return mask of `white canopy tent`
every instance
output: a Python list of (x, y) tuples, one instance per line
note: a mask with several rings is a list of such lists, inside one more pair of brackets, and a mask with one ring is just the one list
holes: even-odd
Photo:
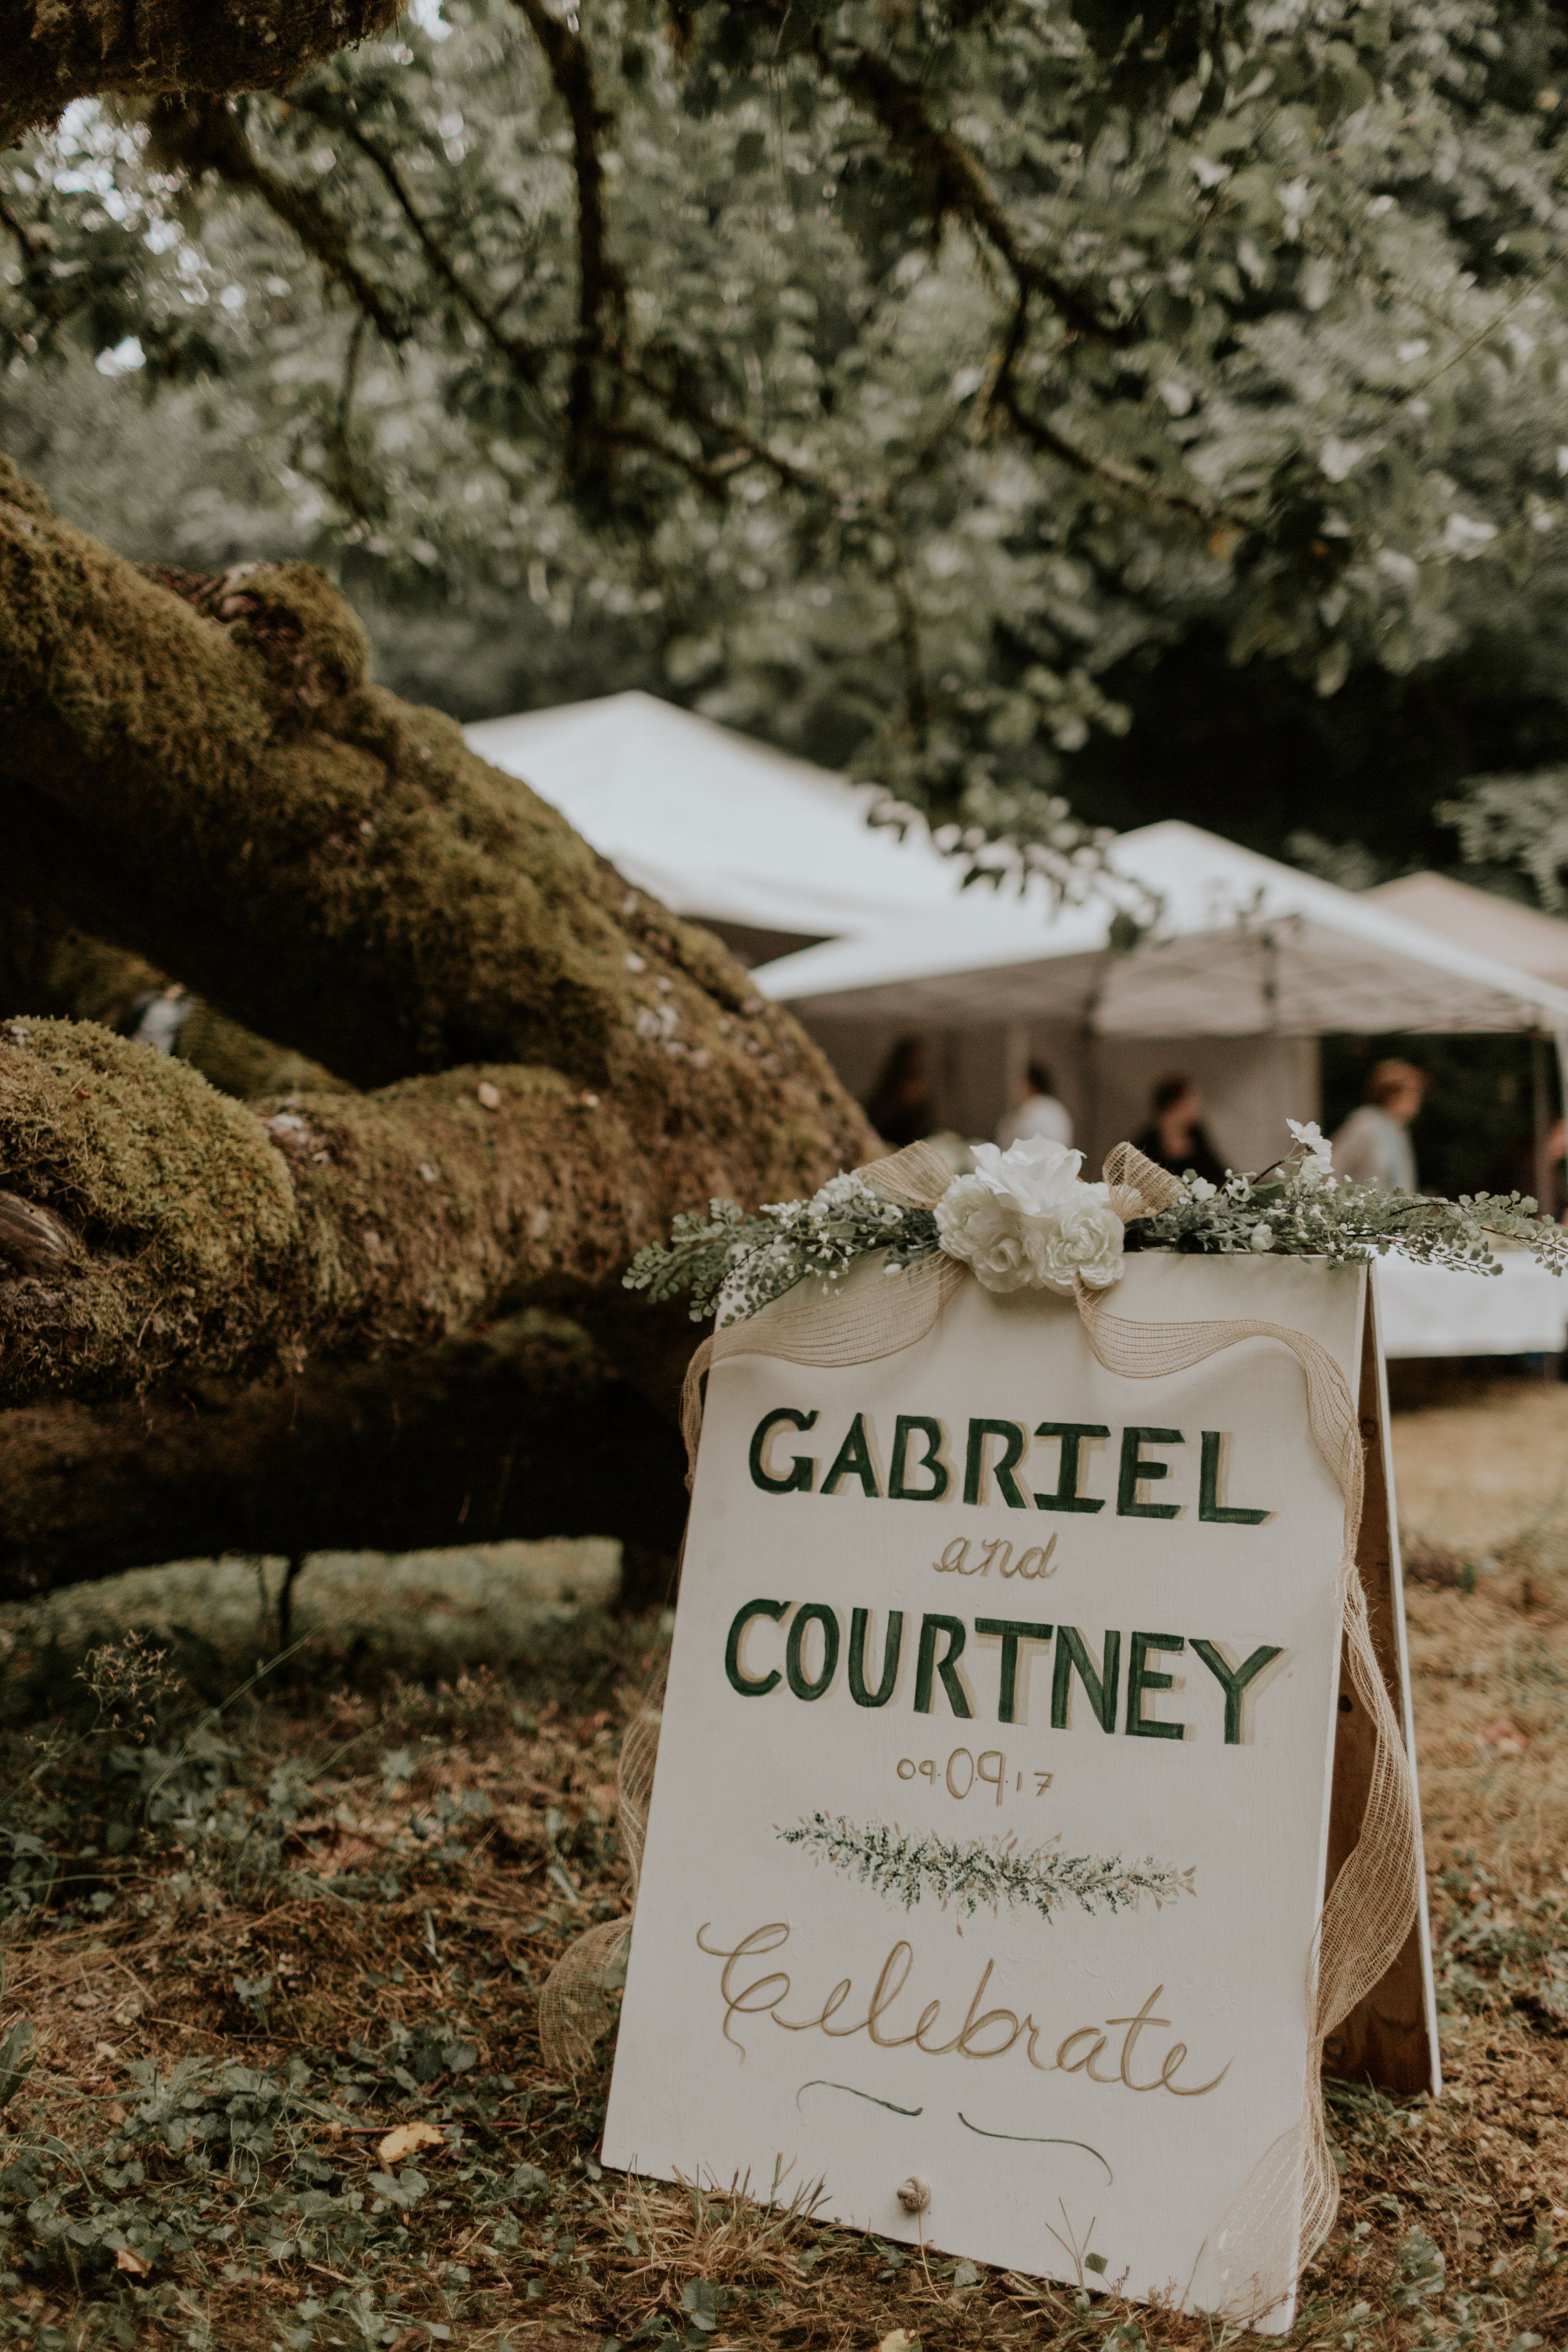
[(473, 749), (552, 802), (621, 873), (666, 904), (720, 930), (748, 959), (951, 909), (963, 888), (963, 868), (935, 848), (923, 824), (872, 828), (866, 820), (879, 788), (856, 784), (641, 692), (476, 723), (465, 731)]
[(1145, 887), (1159, 909), (1151, 930), (1127, 953), (1111, 947), (1112, 903), (1100, 897), (1047, 914), (976, 891), (943, 916), (821, 945), (768, 964), (756, 976), (763, 992), (822, 1019), (893, 1010), (909, 1023), (947, 1026), (1016, 1021), (1068, 1023), (1101, 1035), (1178, 1037), (1274, 1034), (1553, 1031), (1568, 1024), (1568, 990), (1420, 927), (1368, 898), (1342, 890), (1181, 822), (1171, 820), (1121, 835), (1110, 856), (1113, 873)]
[(1150, 930), (1127, 952), (1112, 946), (1113, 904), (1104, 896), (1047, 912), (973, 890), (947, 913), (816, 946), (762, 967), (758, 988), (795, 1009), (857, 1087), (895, 1034), (910, 1031), (963, 1042), (952, 1060), (968, 1080), (947, 1087), (946, 1115), (966, 1133), (990, 1132), (1013, 1074), (1030, 1055), (1048, 1060), (1091, 1158), (1146, 1119), (1149, 1084), (1171, 1066), (1186, 1067), (1204, 1084), (1219, 1147), (1235, 1165), (1266, 1165), (1280, 1149), (1284, 1118), (1316, 1115), (1316, 1037), (1322, 1033), (1568, 1032), (1568, 990), (1421, 928), (1375, 903), (1173, 820), (1121, 835), (1110, 855), (1113, 872), (1144, 889), (1159, 910)]
[[(1377, 904), (1426, 929), (1563, 988), (1568, 988), (1568, 923), (1530, 907), (1431, 873), (1415, 873), (1378, 887), (1366, 895)], [(1551, 1147), (1552, 1099), (1546, 1043), (1538, 1038), (1533, 1053), (1532, 1108), (1535, 1148), (1532, 1189), (1542, 1202), (1553, 1199), (1553, 1154)], [(1555, 1037), (1562, 1099), (1568, 1104), (1568, 1041), (1559, 1027)]]
[(1407, 875), (1366, 892), (1366, 899), (1424, 929), (1561, 987), (1568, 988), (1568, 922), (1520, 903), (1430, 872)]
[[(1429, 929), (1372, 899), (1328, 885), (1182, 823), (1170, 821), (1122, 835), (1111, 853), (1114, 871), (1148, 892), (1159, 909), (1149, 931), (1126, 951), (1113, 946), (1110, 898), (1041, 912), (976, 893), (941, 917), (828, 943), (779, 960), (754, 973), (760, 991), (793, 1006), (859, 1092), (895, 1035), (915, 1032), (935, 1045), (945, 1116), (967, 1134), (991, 1131), (1011, 1076), (1031, 1056), (1048, 1059), (1091, 1162), (1145, 1122), (1150, 1082), (1177, 1066), (1199, 1079), (1221, 1155), (1237, 1167), (1268, 1165), (1287, 1143), (1284, 1119), (1317, 1114), (1316, 1038), (1321, 1034), (1521, 1032), (1568, 1038), (1568, 987), (1504, 961), (1444, 929)], [(1489, 1286), (1404, 1262), (1383, 1270), (1380, 1286), (1388, 1351), (1395, 1356), (1562, 1349), (1567, 1305), (1563, 1286), (1522, 1256)]]

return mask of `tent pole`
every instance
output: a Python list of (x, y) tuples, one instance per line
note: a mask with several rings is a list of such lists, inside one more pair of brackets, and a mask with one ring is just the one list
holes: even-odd
[(1551, 1124), (1547, 1054), (1548, 1039), (1539, 1032), (1531, 1034), (1533, 1170), (1533, 1190), (1542, 1213), (1552, 1213), (1552, 1167), (1548, 1150), (1548, 1139)]
[[(1568, 1116), (1568, 1027), (1559, 1026), (1554, 1033), (1555, 1057), (1559, 1117)], [(1550, 1213), (1555, 1206), (1555, 1197), (1549, 1193), (1542, 1202), (1542, 1208)], [(1563, 1214), (1568, 1217), (1568, 1204), (1564, 1205)], [(1552, 1171), (1548, 1170), (1550, 1182)]]

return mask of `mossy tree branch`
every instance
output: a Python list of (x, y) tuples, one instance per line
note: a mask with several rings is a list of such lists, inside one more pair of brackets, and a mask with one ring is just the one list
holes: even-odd
[(659, 1138), (629, 1122), (616, 1105), (553, 1070), (493, 1065), (416, 1079), (374, 1094), (292, 1095), (280, 1104), (245, 1106), (216, 1092), (189, 1066), (89, 1024), (13, 1020), (0, 1035), (0, 1163), (7, 1188), (61, 1220), (78, 1244), (70, 1266), (47, 1283), (0, 1263), (0, 1405), (65, 1397), (109, 1398), (200, 1376), (267, 1379), (297, 1374), (314, 1355), (363, 1360), (427, 1348), (482, 1318), (531, 1303), (591, 1304), (679, 1207), (732, 1188), (722, 1149), (698, 1131)]
[(818, 1053), (789, 1016), (763, 1002), (719, 942), (629, 887), (546, 803), (470, 753), (451, 719), (402, 703), (370, 684), (368, 649), (354, 615), (321, 575), (306, 566), (244, 567), (179, 596), (66, 524), (0, 459), (0, 772), (9, 856), (0, 889), (26, 900), (41, 888), (80, 927), (173, 971), (234, 1017), (363, 1087), (473, 1061), (539, 1062), (616, 1097), (618, 1113), (654, 1134), (700, 1130), (731, 1159), (740, 1192), (781, 1181), (780, 1121), (799, 1139), (784, 1156), (809, 1164), (858, 1150), (866, 1130)]
[(400, 13), (400, 0), (255, 0), (244, 9), (214, 6), (213, 0), (148, 0), (131, 9), (113, 0), (0, 0), (0, 145), (12, 143), (29, 129), (52, 123), (77, 99), (107, 94), (147, 101), (167, 94), (219, 94), (280, 88), (341, 48), (388, 27)]
[(240, 1391), (213, 1380), (148, 1404), (44, 1404), (0, 1414), (0, 1601), (142, 1566), (230, 1551), (288, 1555), (315, 1549), (394, 1549), (589, 1534), (620, 1537), (635, 1555), (626, 1599), (663, 1599), (659, 1561), (673, 1565), (686, 1509), (681, 1446), (671, 1423), (628, 1384), (609, 1373), (579, 1328), (554, 1318), (532, 1314), (415, 1358), (350, 1368), (324, 1367), (300, 1380)]
[(378, 1092), (306, 1095), (264, 1121), (177, 1065), (92, 1027), (29, 1023), (0, 1040), (0, 1168), (6, 1188), (61, 1215), (81, 1244), (79, 1265), (62, 1284), (0, 1283), (0, 1401), (113, 1396), (199, 1375), (273, 1378), (322, 1352), (350, 1358), (427, 1348), (481, 1316), (539, 1300), (592, 1300), (677, 1209), (721, 1192), (753, 1201), (810, 1187), (871, 1149), (866, 1123), (794, 1021), (761, 1001), (718, 942), (631, 889), (544, 804), (468, 753), (455, 725), (375, 690), (354, 619), (319, 573), (249, 568), (174, 593), (67, 527), (13, 474), (0, 509), (0, 803), (9, 853), (0, 891), (49, 903), (86, 929), (174, 971), (227, 1013)]
[[(172, 988), (171, 975), (141, 959), (74, 930), (67, 920), (50, 920), (43, 895), (27, 906), (0, 903), (0, 1021), (12, 1013), (95, 1023), (130, 1035), (138, 1008), (149, 997)], [(174, 1051), (221, 1091), (243, 1099), (283, 1095), (294, 1089), (342, 1091), (345, 1084), (318, 1064), (248, 1032), (199, 999), (194, 999), (182, 1020)]]

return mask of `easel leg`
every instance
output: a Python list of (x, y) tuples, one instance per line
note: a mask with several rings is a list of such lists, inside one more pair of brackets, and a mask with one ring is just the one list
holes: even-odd
[[(1403, 2095), (1441, 2090), (1428, 1920), (1423, 1872), (1420, 1907), (1403, 1950), (1385, 1975), (1324, 2046), (1324, 2071)], [(1398, 1541), (1388, 1444), (1386, 1386), (1376, 1333), (1373, 1281), (1368, 1281), (1359, 1406), (1365, 1453), (1366, 1485), (1358, 1557), (1374, 1646), (1389, 1696), (1415, 1761)], [(1340, 1712), (1334, 1753), (1326, 1885), (1331, 1885), (1358, 1835), (1370, 1782), (1373, 1746), (1373, 1727), (1342, 1663)]]

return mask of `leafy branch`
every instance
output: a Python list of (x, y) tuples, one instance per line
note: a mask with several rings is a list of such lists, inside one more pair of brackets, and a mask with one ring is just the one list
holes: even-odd
[(808, 1201), (770, 1204), (751, 1217), (731, 1199), (714, 1198), (708, 1216), (684, 1212), (674, 1218), (669, 1245), (649, 1244), (638, 1251), (623, 1279), (626, 1289), (648, 1291), (655, 1302), (689, 1292), (694, 1322), (716, 1315), (722, 1323), (751, 1316), (810, 1276), (836, 1283), (854, 1262), (874, 1251), (886, 1252), (889, 1271), (898, 1271), (934, 1255), (938, 1245), (935, 1218), (931, 1210), (888, 1199), (854, 1173), (836, 1176)]
[(1558, 1274), (1568, 1272), (1568, 1231), (1540, 1216), (1532, 1196), (1479, 1193), (1447, 1201), (1389, 1190), (1375, 1183), (1329, 1182), (1314, 1171), (1327, 1160), (1288, 1165), (1279, 1174), (1234, 1175), (1217, 1188), (1188, 1176), (1184, 1197), (1156, 1217), (1139, 1221), (1128, 1229), (1128, 1249), (1161, 1247), (1198, 1254), (1268, 1254), (1321, 1256), (1331, 1264), (1355, 1264), (1394, 1251), (1423, 1263), (1489, 1275), (1501, 1275), (1502, 1267), (1490, 1244), (1495, 1240), (1525, 1246), (1542, 1265)]
[(354, 259), (347, 230), (313, 190), (271, 169), (262, 162), (228, 102), (219, 98), (191, 101), (167, 100), (155, 110), (151, 124), (154, 151), (161, 159), (178, 166), (193, 183), (211, 173), (233, 190), (253, 194), (347, 294), (390, 347), (399, 347), (413, 331), (408, 314), (397, 299), (383, 291)]
[(1141, 1862), (1061, 1853), (1058, 1840), (1037, 1849), (1019, 1850), (1013, 1836), (964, 1840), (942, 1837), (938, 1832), (906, 1833), (882, 1823), (861, 1826), (818, 1812), (798, 1826), (775, 1830), (777, 1837), (909, 1910), (929, 1896), (970, 1916), (982, 1908), (1029, 1909), (1047, 1921), (1062, 1906), (1073, 1903), (1085, 1911), (1131, 1909), (1148, 1895), (1159, 1909), (1184, 1895), (1195, 1895), (1195, 1865), (1183, 1869), (1147, 1858)]

